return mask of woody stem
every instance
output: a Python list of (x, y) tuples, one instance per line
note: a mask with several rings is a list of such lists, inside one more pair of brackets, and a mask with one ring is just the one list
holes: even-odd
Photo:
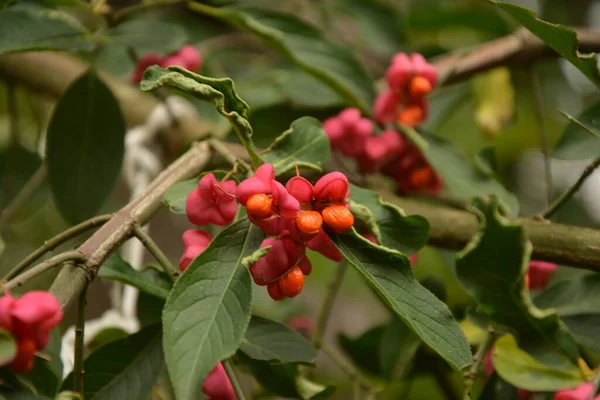
[(139, 224), (135, 224), (133, 228), (133, 234), (135, 235), (161, 266), (166, 273), (170, 276), (174, 282), (179, 275), (179, 272), (173, 265), (170, 261), (158, 246), (152, 239), (144, 230)]

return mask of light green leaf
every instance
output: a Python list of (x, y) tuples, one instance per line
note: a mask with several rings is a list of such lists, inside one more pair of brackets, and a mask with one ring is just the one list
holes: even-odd
[(242, 259), (251, 254), (258, 248), (264, 236), (260, 230), (245, 218), (228, 227), (215, 237), (207, 249), (191, 263), (175, 284), (167, 300), (163, 314), (165, 359), (178, 400), (196, 399), (201, 396), (201, 384), (208, 373), (217, 363), (234, 354), (241, 342), (250, 320), (252, 297), (252, 284), (248, 271), (242, 264)]
[[(417, 215), (406, 216), (403, 210), (391, 203), (382, 200), (381, 196), (376, 192), (351, 184), (350, 189), (351, 209), (356, 218), (362, 219), (370, 228), (372, 232), (380, 244), (391, 249), (394, 249), (406, 254), (414, 254), (424, 246), (428, 241), (429, 223), (424, 217)], [(365, 221), (365, 216), (360, 217), (360, 213), (355, 213), (354, 209), (356, 204), (368, 209), (370, 212)], [(371, 226), (370, 221), (376, 224)]]
[(172, 282), (167, 274), (151, 266), (149, 266), (141, 270), (136, 270), (118, 254), (114, 253), (105, 261), (98, 272), (98, 276), (105, 279), (109, 279), (133, 286), (146, 293), (161, 298), (166, 299), (172, 286)]
[(440, 301), (430, 292), (418, 283), (413, 276), (409, 261), (405, 256), (397, 251), (373, 244), (359, 235), (353, 229), (350, 234), (333, 236), (332, 239), (345, 257), (364, 277), (382, 299), (406, 324), (413, 331), (429, 346), (450, 364), (454, 369), (459, 370), (471, 364), (472, 358), (470, 348), (462, 331), (445, 304)]
[[(127, 337), (110, 343), (100, 348), (85, 359), (84, 364), (85, 375), (84, 396), (86, 400), (112, 400), (117, 399), (140, 400), (146, 400), (149, 396), (163, 366), (163, 354), (161, 346), (161, 325), (154, 325), (143, 329), (137, 333)], [(64, 381), (60, 391), (73, 389), (74, 379), (73, 372)]]
[(164, 22), (159, 20), (139, 19), (133, 19), (121, 23), (107, 32), (107, 37), (110, 41), (110, 44), (119, 45), (133, 48), (140, 56), (150, 52), (156, 52), (162, 54), (167, 54), (177, 50), (183, 46), (187, 40), (187, 35), (184, 29), (174, 23)]
[(252, 316), (246, 334), (240, 345), (239, 350), (251, 358), (257, 360), (268, 361), (272, 364), (300, 363), (309, 364), (313, 363), (317, 356), (317, 353), (313, 346), (301, 335), (292, 329), (278, 322), (256, 316)]
[(563, 26), (551, 23), (538, 19), (533, 11), (508, 3), (491, 0), (489, 1), (504, 10), (514, 18), (522, 25), (580, 70), (584, 74), (597, 86), (600, 87), (600, 74), (598, 70), (596, 57), (594, 53), (588, 54), (582, 54), (578, 52), (579, 44), (577, 34), (573, 31)]
[(571, 160), (578, 160), (592, 158), (596, 158), (600, 152), (600, 101), (587, 109), (575, 119), (568, 114), (563, 113), (570, 122), (567, 126), (560, 140), (553, 151), (552, 156), (560, 159)]
[(211, 16), (226, 22), (261, 39), (268, 45), (281, 53), (305, 71), (319, 79), (338, 93), (350, 104), (360, 108), (365, 115), (370, 115), (374, 98), (374, 93), (372, 81), (363, 65), (356, 57), (351, 49), (327, 39), (319, 29), (303, 21), (294, 15), (249, 7), (233, 7), (215, 8), (197, 3), (189, 3), (188, 7), (194, 11)]
[(4, 329), (0, 329), (0, 367), (9, 364), (14, 358), (16, 356), (17, 350), (16, 344), (14, 339), (10, 333)]
[(79, 50), (90, 51), (94, 49), (95, 45), (90, 33), (72, 17), (58, 10), (46, 9), (38, 7), (13, 7), (0, 10), (0, 53), (20, 51), (47, 50)]
[(478, 217), (480, 224), (480, 231), (457, 257), (456, 266), (456, 273), (459, 280), (476, 301), (480, 309), (484, 312), (497, 324), (514, 329), (518, 334), (521, 347), (529, 352), (541, 361), (550, 365), (558, 363), (577, 365), (579, 353), (576, 343), (552, 310), (542, 311), (533, 304), (528, 290), (524, 285), (524, 277), (527, 271), (532, 246), (525, 236), (521, 226), (508, 220), (499, 214), (498, 200), (493, 196), (490, 200), (477, 199), (473, 200), (473, 210)]
[(470, 199), (474, 197), (490, 195), (494, 194), (509, 208), (511, 215), (518, 215), (519, 205), (515, 195), (511, 193), (497, 181), (490, 177), (480, 175), (474, 168), (471, 162), (456, 148), (453, 145), (438, 138), (430, 137), (428, 139), (429, 146), (424, 155), (438, 173), (442, 176), (444, 182), (444, 186), (457, 197)]
[(297, 167), (305, 167), (319, 171), (322, 171), (322, 166), (326, 163), (330, 156), (330, 149), (329, 140), (323, 129), (322, 124), (316, 119), (309, 117), (302, 117), (293, 122), (288, 130), (281, 134), (262, 155), (265, 161), (273, 164), (277, 176), (293, 170)]
[(579, 370), (574, 365), (572, 368), (564, 369), (552, 368), (539, 362), (527, 353), (519, 348), (515, 339), (512, 335), (508, 334), (502, 337), (495, 342), (493, 357), (493, 364), (498, 374), (505, 380), (515, 386), (523, 389), (536, 392), (541, 391), (553, 391), (577, 386), (586, 381)]
[(46, 151), (46, 161), (48, 172), (48, 179), (60, 212), (70, 223), (75, 224), (94, 216), (110, 194), (120, 174), (124, 150), (125, 122), (118, 103), (111, 91), (93, 70), (89, 70), (81, 76), (63, 93), (54, 110), (48, 129)]

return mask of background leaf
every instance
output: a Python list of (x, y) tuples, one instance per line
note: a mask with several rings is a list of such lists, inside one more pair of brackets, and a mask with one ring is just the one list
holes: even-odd
[(387, 305), (428, 345), (451, 365), (454, 369), (459, 370), (469, 365), (472, 361), (470, 348), (462, 331), (445, 304), (440, 301), (430, 292), (422, 286), (414, 279), (408, 259), (399, 252), (372, 244), (352, 230), (350, 234), (333, 236), (332, 239), (345, 257), (365, 278)]
[(381, 339), (385, 330), (385, 326), (376, 326), (355, 337), (351, 337), (341, 332), (337, 337), (339, 346), (359, 369), (373, 376), (383, 376), (380, 350), (381, 344)]
[(177, 398), (181, 400), (196, 399), (201, 395), (201, 385), (208, 372), (219, 362), (235, 353), (247, 328), (250, 317), (252, 298), (252, 286), (249, 272), (242, 264), (242, 259), (255, 251), (264, 237), (260, 229), (253, 225), (246, 219), (242, 219), (223, 230), (202, 254), (194, 260), (176, 282), (167, 300), (163, 314), (165, 356), (169, 372)]
[[(401, 378), (405, 374), (410, 364), (421, 344), (421, 340), (400, 318), (393, 316), (390, 322), (382, 333), (381, 343), (379, 349), (379, 357), (381, 365), (381, 369), (384, 376), (389, 379), (393, 378), (398, 374)], [(398, 371), (401, 367), (403, 371)]]
[(73, 83), (63, 94), (57, 104), (48, 128), (46, 151), (46, 158), (49, 181), (60, 212), (70, 223), (75, 224), (93, 216), (111, 193), (120, 173), (124, 150), (125, 122), (116, 98), (93, 70), (88, 70)]
[[(571, 160), (578, 160), (598, 157), (600, 150), (600, 138), (592, 135), (575, 122), (571, 121), (567, 126), (560, 140), (553, 151), (552, 156), (560, 159)], [(578, 121), (600, 136), (600, 102), (593, 105), (587, 109), (577, 117)]]
[(371, 115), (371, 109), (374, 98), (374, 93), (371, 79), (366, 70), (350, 49), (342, 45), (326, 39), (319, 29), (299, 19), (295, 15), (249, 7), (237, 7), (215, 8), (202, 5), (198, 3), (193, 3), (188, 6), (193, 10), (220, 19), (262, 39), (266, 44), (283, 54), (302, 69), (319, 79), (338, 93), (350, 104), (361, 109), (365, 115)]
[(0, 329), (0, 366), (6, 365), (12, 361), (16, 355), (17, 349), (15, 341), (11, 334), (7, 331), (3, 329)]
[[(123, 339), (117, 340), (102, 347), (85, 359), (84, 364), (85, 376), (84, 397), (91, 400), (112, 399), (146, 400), (150, 394), (153, 386), (158, 377), (163, 365), (163, 354), (161, 346), (161, 325), (153, 325)], [(60, 391), (73, 390), (74, 377), (72, 372), (64, 381)]]
[(321, 123), (316, 119), (309, 117), (303, 117), (291, 123), (290, 129), (281, 134), (262, 155), (263, 159), (267, 162), (273, 164), (277, 176), (294, 170), (296, 166), (301, 167), (306, 167), (320, 171), (330, 156), (330, 150), (329, 139), (325, 133)]
[(252, 316), (245, 335), (238, 349), (252, 359), (284, 364), (289, 363), (303, 363), (308, 364), (313, 363), (317, 356), (317, 353), (313, 346), (301, 335), (292, 329), (278, 322), (256, 316)]
[(176, 51), (186, 43), (187, 39), (187, 34), (183, 28), (175, 24), (161, 21), (142, 19), (133, 19), (121, 23), (107, 32), (107, 35), (113, 45), (119, 45), (133, 48), (136, 52), (138, 56), (142, 56), (146, 53), (151, 52), (156, 52), (162, 54), (166, 54)]

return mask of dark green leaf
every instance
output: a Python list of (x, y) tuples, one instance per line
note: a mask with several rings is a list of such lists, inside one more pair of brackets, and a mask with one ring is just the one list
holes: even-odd
[(580, 370), (575, 366), (563, 369), (553, 368), (539, 362), (529, 354), (519, 348), (515, 339), (512, 335), (508, 334), (497, 340), (494, 347), (493, 360), (494, 367), (499, 375), (508, 382), (517, 387), (531, 391), (552, 391), (565, 388), (574, 387), (586, 381)]
[(490, 0), (494, 4), (506, 11), (521, 24), (576, 67), (592, 81), (596, 86), (600, 87), (600, 74), (598, 70), (596, 57), (594, 53), (588, 54), (582, 54), (578, 52), (579, 44), (577, 34), (573, 31), (563, 26), (546, 22), (537, 18), (533, 11), (508, 3)]
[(98, 275), (100, 278), (115, 280), (133, 286), (146, 293), (161, 298), (166, 299), (172, 286), (172, 282), (167, 274), (151, 266), (148, 266), (140, 271), (136, 270), (118, 254), (114, 253), (106, 260), (99, 270)]
[(380, 345), (382, 337), (385, 330), (385, 326), (379, 326), (369, 330), (354, 338), (349, 337), (343, 333), (338, 333), (338, 343), (340, 347), (349, 357), (355, 365), (365, 372), (374, 376), (382, 376)]
[(379, 356), (382, 372), (385, 377), (389, 379), (394, 378), (397, 374), (401, 377), (404, 376), (421, 343), (419, 337), (411, 331), (409, 327), (400, 319), (394, 316), (383, 332), (379, 350)]
[[(565, 130), (552, 155), (557, 158), (568, 160), (578, 160), (598, 157), (600, 150), (600, 101), (587, 109), (575, 119), (567, 114), (570, 121)], [(592, 133), (589, 132), (580, 125), (587, 127)]]
[(278, 322), (256, 316), (252, 316), (245, 335), (238, 349), (252, 359), (259, 360), (268, 361), (275, 364), (298, 363), (304, 363), (308, 364), (313, 363), (317, 356), (317, 353), (313, 346), (301, 335), (292, 329)]
[(332, 238), (344, 256), (366, 279), (388, 306), (428, 345), (450, 364), (453, 368), (460, 370), (470, 364), (472, 360), (470, 348), (462, 331), (445, 304), (440, 301), (430, 292), (418, 283), (414, 278), (408, 259), (402, 254), (397, 251), (373, 244), (353, 231), (347, 235), (337, 235)]
[(252, 296), (252, 284), (248, 271), (242, 264), (242, 259), (251, 254), (258, 248), (263, 236), (261, 231), (244, 218), (224, 229), (201, 255), (194, 260), (176, 282), (167, 300), (163, 314), (165, 356), (169, 372), (178, 400), (197, 399), (201, 394), (201, 384), (208, 373), (217, 363), (234, 354), (242, 340), (250, 319)]
[(156, 52), (162, 54), (166, 54), (177, 50), (185, 44), (187, 40), (187, 36), (184, 29), (175, 24), (161, 21), (142, 19), (136, 19), (123, 22), (107, 32), (108, 38), (115, 44), (133, 48), (140, 56), (150, 52)]
[[(144, 329), (137, 333), (127, 337), (110, 343), (102, 347), (90, 355), (84, 362), (85, 377), (84, 394), (85, 399), (92, 400), (111, 399), (146, 400), (149, 396), (153, 386), (158, 377), (163, 365), (163, 354), (161, 344), (161, 325), (154, 325)], [(60, 391), (73, 389), (73, 372), (64, 381)]]
[(46, 151), (46, 158), (49, 182), (61, 214), (70, 222), (74, 224), (92, 217), (98, 210), (111, 193), (120, 173), (124, 150), (125, 122), (118, 103), (116, 99), (109, 89), (93, 70), (89, 70), (77, 79), (63, 94), (57, 104), (48, 128)]
[(0, 329), (0, 366), (6, 365), (12, 361), (16, 355), (17, 349), (14, 339), (10, 333), (4, 329)]
[(233, 25), (238, 28), (257, 36), (269, 46), (280, 52), (305, 71), (321, 80), (344, 98), (348, 103), (360, 108), (365, 115), (370, 115), (374, 96), (372, 82), (365, 68), (350, 49), (327, 39), (319, 29), (306, 23), (294, 15), (249, 7), (213, 8), (193, 2), (189, 7), (193, 10), (222, 20)]
[[(429, 225), (428, 221), (421, 216), (415, 215), (407, 216), (402, 209), (391, 203), (382, 200), (378, 193), (351, 184), (350, 189), (351, 208), (356, 217), (360, 219), (369, 226), (371, 231), (378, 240), (380, 244), (386, 247), (397, 250), (406, 254), (414, 254), (424, 246), (428, 241)], [(366, 216), (362, 216), (359, 212), (355, 212), (356, 205), (366, 207), (370, 213)], [(375, 225), (372, 225), (369, 221), (371, 217)]]
[(456, 196), (462, 198), (470, 198), (494, 194), (509, 208), (511, 215), (518, 215), (519, 205), (516, 197), (497, 181), (492, 178), (480, 175), (475, 169), (472, 164), (459, 150), (449, 143), (433, 137), (429, 137), (428, 140), (429, 145), (424, 154), (429, 162), (433, 165), (434, 169), (442, 176), (445, 187)]
[(20, 191), (25, 184), (36, 172), (42, 164), (41, 160), (38, 154), (27, 150), (18, 144), (17, 146), (10, 146), (2, 152), (0, 152), (0, 191), (0, 205), (5, 208)]
[(309, 117), (303, 117), (291, 123), (291, 128), (281, 134), (262, 155), (265, 161), (273, 164), (277, 176), (293, 170), (297, 167), (305, 167), (320, 171), (330, 155), (330, 149), (329, 140), (323, 129), (322, 124), (316, 119)]
[[(171, 212), (178, 214), (186, 214), (186, 199), (190, 192), (194, 190), (197, 186), (200, 178), (210, 172), (204, 172), (197, 178), (179, 182), (170, 187), (165, 193), (163, 197), (163, 204), (170, 208)], [(223, 171), (211, 171), (219, 181), (228, 173)]]
[(35, 7), (14, 7), (0, 10), (0, 53), (19, 51), (46, 50), (82, 50), (89, 51), (93, 50), (95, 45), (90, 33), (72, 17), (60, 11)]
[(63, 365), (61, 357), (62, 337), (60, 327), (57, 327), (52, 330), (50, 334), (50, 338), (49, 342), (47, 346), (44, 350), (44, 352), (49, 358), (49, 364), (50, 368), (51, 368), (61, 380), (63, 376)]
[(61, 382), (62, 376), (58, 374), (58, 372), (52, 369), (51, 364), (47, 361), (36, 356), (34, 363), (34, 368), (25, 375), (25, 379), (29, 379), (36, 389), (38, 394), (44, 396), (52, 398), (55, 396)]
[(503, 379), (495, 372), (494, 372), (485, 383), (484, 387), (477, 399), (486, 400), (520, 400), (520, 398), (515, 387), (507, 382)]
[(161, 321), (163, 307), (164, 309), (165, 300), (142, 292), (140, 292), (138, 298), (136, 309), (136, 314), (140, 322), (141, 327), (145, 327), (162, 322)]
[(87, 347), (90, 352), (93, 352), (106, 345), (117, 340), (123, 339), (130, 335), (124, 330), (120, 328), (114, 327), (109, 327), (102, 330), (95, 335), (90, 341)]
[(528, 290), (524, 285), (524, 279), (528, 266), (532, 245), (527, 241), (521, 226), (508, 220), (500, 215), (497, 198), (493, 197), (489, 200), (475, 199), (473, 203), (473, 210), (480, 220), (480, 231), (457, 257), (456, 266), (457, 277), (477, 302), (479, 306), (495, 323), (512, 328), (518, 332), (521, 346), (537, 358), (540, 349), (551, 348), (561, 353), (547, 352), (544, 357), (557, 355), (567, 363), (576, 365), (579, 354), (578, 348), (572, 337), (553, 311), (542, 311), (533, 305)]

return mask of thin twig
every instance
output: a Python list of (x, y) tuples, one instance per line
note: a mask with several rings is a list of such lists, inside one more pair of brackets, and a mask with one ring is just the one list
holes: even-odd
[(23, 186), (14, 198), (2, 212), (0, 215), (0, 225), (3, 225), (9, 221), (14, 215), (32, 196), (44, 181), (47, 175), (47, 171), (45, 165), (42, 164)]
[(575, 124), (584, 130), (591, 135), (595, 137), (600, 139), (600, 134), (599, 134), (591, 129), (587, 126), (572, 116), (565, 112), (561, 110), (557, 110), (561, 113), (567, 118), (570, 122)]
[(5, 289), (12, 289), (21, 286), (29, 280), (48, 270), (58, 266), (68, 261), (85, 261), (85, 256), (77, 250), (62, 253), (48, 259), (9, 281), (4, 285)]
[(74, 391), (83, 395), (83, 377), (84, 373), (83, 366), (84, 342), (84, 335), (86, 311), (87, 299), (87, 285), (80, 294), (78, 298), (77, 309), (77, 316), (75, 330), (74, 366)]
[(598, 158), (586, 167), (582, 174), (573, 186), (572, 186), (556, 200), (549, 206), (548, 210), (543, 213), (542, 216), (547, 219), (551, 217), (561, 206), (579, 190), (585, 181), (595, 170), (600, 164), (600, 158)]
[(142, 227), (136, 224), (133, 228), (133, 233), (159, 263), (162, 267), (165, 272), (170, 276), (174, 282), (180, 273), (173, 265), (170, 261), (158, 246), (153, 240), (142, 228)]
[(333, 308), (334, 302), (343, 281), (344, 275), (348, 266), (347, 260), (343, 260), (337, 265), (330, 283), (325, 301), (323, 303), (318, 315), (314, 332), (312, 339), (313, 346), (317, 349), (321, 348), (329, 317)]
[(552, 177), (550, 153), (550, 149), (546, 124), (544, 116), (544, 110), (543, 93), (539, 77), (533, 64), (529, 67), (530, 79), (535, 101), (535, 110), (538, 123), (538, 127), (542, 152), (544, 157), (546, 192), (548, 204), (552, 203)]
[(369, 393), (375, 393), (380, 392), (378, 388), (372, 386), (356, 369), (356, 368), (347, 361), (334, 349), (327, 344), (323, 342), (321, 349), (342, 371), (348, 375), (353, 382), (357, 382), (361, 388)]
[(466, 388), (465, 391), (464, 400), (468, 400), (471, 399), (471, 391), (474, 384), (479, 374), (485, 357), (487, 353), (491, 348), (496, 338), (496, 333), (491, 329), (485, 340), (479, 347), (474, 357), (474, 360), (469, 370), (466, 374), (465, 379), (465, 384)]
[(245, 400), (244, 394), (240, 384), (235, 373), (235, 371), (231, 362), (228, 358), (222, 362), (222, 364), (232, 385), (236, 394), (237, 400)]
[(47, 252), (51, 251), (68, 240), (84, 232), (99, 226), (105, 223), (110, 219), (112, 215), (107, 214), (98, 216), (97, 216), (72, 227), (55, 236), (47, 241), (18, 264), (4, 277), (4, 280), (12, 279), (24, 270), (30, 265)]

